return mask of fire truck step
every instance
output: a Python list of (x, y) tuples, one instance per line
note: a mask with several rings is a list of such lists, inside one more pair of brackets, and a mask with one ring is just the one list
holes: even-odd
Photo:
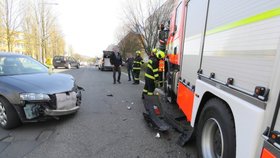
[(168, 124), (162, 119), (158, 117), (155, 115), (150, 115), (146, 113), (143, 113), (144, 118), (147, 122), (149, 124), (155, 129), (161, 132), (164, 132), (169, 130), (170, 128)]

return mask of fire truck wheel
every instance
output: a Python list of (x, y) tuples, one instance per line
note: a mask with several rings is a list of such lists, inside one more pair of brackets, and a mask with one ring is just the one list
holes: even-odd
[(197, 144), (199, 157), (216, 158), (222, 158), (220, 157), (229, 158), (235, 158), (236, 149), (235, 128), (232, 113), (227, 107), (226, 103), (219, 99), (213, 98), (206, 102), (205, 106), (200, 116), (197, 128)]

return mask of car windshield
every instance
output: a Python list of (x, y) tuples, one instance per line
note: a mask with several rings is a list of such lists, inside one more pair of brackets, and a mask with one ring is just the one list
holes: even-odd
[(0, 56), (0, 76), (15, 75), (28, 74), (43, 73), (48, 72), (48, 68), (43, 65), (39, 62), (30, 57), (24, 56)]

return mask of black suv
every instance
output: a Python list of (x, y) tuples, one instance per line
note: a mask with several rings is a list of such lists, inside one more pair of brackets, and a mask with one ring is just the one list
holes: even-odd
[(76, 67), (78, 70), (80, 66), (80, 64), (77, 60), (72, 57), (66, 56), (55, 56), (53, 59), (53, 64), (54, 68), (63, 67), (70, 69), (73, 67)]

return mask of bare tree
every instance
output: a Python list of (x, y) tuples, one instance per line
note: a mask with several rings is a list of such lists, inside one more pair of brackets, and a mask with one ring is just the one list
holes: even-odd
[(51, 5), (57, 5), (54, 3), (48, 3), (43, 0), (31, 0), (27, 2), (25, 8), (25, 13), (23, 25), (23, 30), (25, 34), (25, 47), (29, 54), (43, 62), (45, 58), (51, 58), (55, 55), (63, 55), (65, 51), (65, 43), (64, 38), (61, 31), (56, 23), (56, 19), (52, 11)]
[(20, 28), (20, 23), (21, 25), (22, 20), (21, 16), (23, 9), (20, 4), (20, 1), (18, 0), (1, 0), (0, 6), (0, 10), (2, 10), (1, 18), (3, 22), (1, 27), (4, 29), (4, 40), (6, 41), (7, 45), (7, 49), (9, 52), (13, 51), (14, 44), (15, 40), (15, 37)]
[(143, 3), (143, 1), (139, 0), (130, 0), (124, 10), (125, 18), (124, 22), (125, 21), (129, 23), (130, 24), (129, 26), (132, 31), (136, 33), (140, 34), (139, 39), (147, 54), (149, 54), (152, 48), (155, 48), (158, 41), (158, 27), (161, 23), (165, 23), (169, 21), (174, 4), (174, 0), (167, 0), (167, 1), (163, 3), (163, 0), (149, 0), (145, 1), (148, 3)]
[(48, 48), (49, 38), (51, 34), (51, 28), (55, 25), (56, 19), (54, 15), (53, 16), (52, 5), (58, 5), (55, 3), (49, 3), (44, 0), (35, 0), (33, 10), (34, 8), (34, 16), (36, 20), (38, 27), (38, 35), (40, 43), (40, 48), (41, 48), (39, 52), (39, 61), (43, 62), (44, 63), (46, 57), (49, 56)]
[(39, 59), (39, 55), (40, 47), (39, 27), (39, 26), (35, 17), (34, 7), (34, 3), (31, 2), (33, 1), (28, 1), (25, 5), (25, 11), (23, 19), (22, 29), (24, 33), (24, 46), (27, 54), (37, 59)]
[(57, 26), (53, 26), (51, 29), (51, 32), (49, 40), (49, 57), (51, 57), (57, 55), (64, 55), (65, 49), (65, 43), (64, 38), (60, 30)]

